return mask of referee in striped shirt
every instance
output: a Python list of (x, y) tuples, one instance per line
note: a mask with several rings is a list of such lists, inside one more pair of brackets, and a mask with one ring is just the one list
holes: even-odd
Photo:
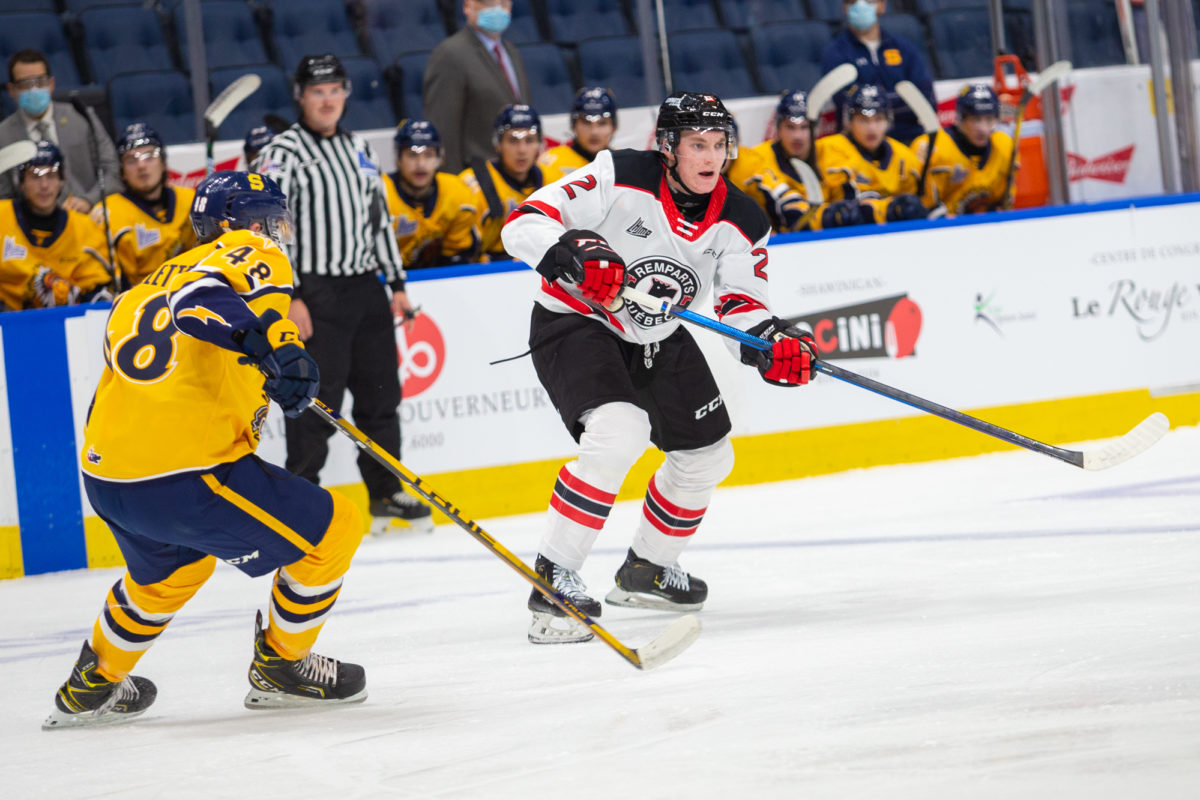
[[(299, 121), (271, 141), (258, 156), (259, 171), (275, 179), (286, 195), (296, 223), (295, 244), (289, 248), (296, 284), (289, 314), (321, 370), (320, 401), (339, 409), (347, 388), (353, 397), (353, 417), (357, 426), (383, 448), (399, 459), (401, 390), (393, 319), (411, 319), (414, 311), (405, 291), (401, 255), (391, 229), (378, 159), (364, 138), (339, 126), (351, 88), (345, 69), (334, 55), (304, 56), (294, 76)], [(358, 465), (369, 494), (373, 530), (380, 531), (397, 518), (422, 529), (431, 529), (431, 509), (402, 491), (399, 479), (364, 453), (359, 455)], [(332, 428), (314, 414), (286, 419), (287, 469), (315, 483), (327, 457)]]

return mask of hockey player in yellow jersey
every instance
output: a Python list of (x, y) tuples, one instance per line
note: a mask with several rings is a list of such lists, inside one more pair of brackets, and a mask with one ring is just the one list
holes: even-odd
[(150, 680), (131, 674), (135, 664), (211, 574), (218, 558), (253, 577), (274, 573), (266, 628), (257, 617), (245, 706), (253, 709), (354, 702), (366, 699), (364, 669), (313, 653), (311, 649), (339, 594), (343, 576), (361, 540), (365, 525), (353, 503), (254, 455), (272, 399), (291, 417), (303, 413), (320, 386), (318, 369), (287, 315), (293, 284), (292, 267), (280, 247), (292, 241), (292, 221), (283, 194), (272, 180), (256, 173), (217, 172), (199, 185), (190, 214), (200, 246), (164, 263), (144, 281), (118, 297), (106, 325), (104, 347), (106, 366), (89, 410), (81, 456), (84, 487), (93, 510), (109, 525), (129, 570), (111, 589), (71, 674), (55, 695), (55, 707), (44, 729), (126, 721), (146, 711), (157, 693)]
[(501, 237), (501, 230), (507, 218), (522, 202), (543, 185), (542, 171), (535, 163), (541, 149), (542, 133), (540, 117), (531, 106), (520, 104), (506, 106), (495, 119), (493, 141), (498, 157), (487, 162), (478, 162), (460, 174), (474, 195), (484, 256), (491, 261), (506, 260), (512, 257), (505, 252)]
[[(107, 196), (109, 222), (122, 289), (140, 282), (165, 261), (194, 246), (195, 238), (189, 216), (194, 189), (168, 186), (164, 144), (156, 131), (146, 123), (133, 123), (126, 127), (116, 146), (125, 191)], [(101, 211), (99, 205), (91, 211), (93, 220), (101, 222)]]
[(19, 176), (17, 197), (0, 202), (0, 236), (4, 237), (0, 257), (0, 311), (45, 308), (110, 298), (107, 288), (111, 282), (106, 256), (107, 246), (103, 233), (82, 213), (63, 208), (58, 200), (64, 180), (62, 176), (63, 157), (57, 146), (47, 141), (39, 143), (34, 158), (17, 168)]
[(584, 87), (577, 92), (573, 101), (570, 116), (573, 141), (549, 149), (537, 160), (547, 181), (552, 182), (592, 162), (598, 153), (609, 148), (617, 127), (617, 106), (611, 90), (600, 87)]
[(432, 123), (425, 120), (406, 120), (400, 125), (394, 138), (397, 170), (384, 177), (388, 206), (404, 265), (408, 269), (469, 263), (477, 259), (480, 245), (474, 194), (458, 176), (438, 171), (442, 163), (443, 153), (440, 135)]
[(826, 200), (831, 204), (822, 214), (822, 226), (826, 228), (863, 223), (876, 223), (927, 218), (928, 211), (915, 194), (921, 166), (910, 147), (886, 135), (892, 118), (886, 92), (874, 83), (851, 86), (843, 110), (843, 132), (816, 140), (816, 158)]
[[(944, 204), (949, 215), (969, 214), (998, 209), (1004, 204), (1008, 172), (1013, 156), (1013, 141), (1007, 133), (997, 130), (999, 100), (992, 88), (985, 83), (967, 84), (960, 90), (956, 103), (956, 124), (951, 128), (938, 131), (932, 151), (932, 159), (929, 163), (923, 200), (929, 208)], [(915, 152), (923, 164), (929, 149), (927, 137), (919, 137)]]

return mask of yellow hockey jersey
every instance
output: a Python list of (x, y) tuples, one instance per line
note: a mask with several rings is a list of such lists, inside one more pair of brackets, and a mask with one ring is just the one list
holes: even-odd
[(208, 468), (240, 458), (256, 450), (270, 403), (263, 390), (264, 377), (254, 365), (237, 363), (243, 352), (233, 338), (234, 332), (258, 327), (257, 318), (271, 308), (286, 318), (292, 292), (293, 272), (287, 256), (269, 239), (246, 230), (235, 230), (164, 263), (142, 282), (118, 297), (108, 319), (104, 345), (106, 366), (93, 399), (84, 434), (80, 466), (90, 476), (109, 481), (132, 481)]
[[(800, 176), (792, 166), (789, 158), (778, 142), (768, 140), (751, 147), (741, 147), (737, 158), (729, 168), (726, 177), (762, 207), (776, 232), (789, 232), (810, 228), (810, 222), (819, 224), (819, 215), (808, 201), (807, 191)], [(787, 225), (781, 216), (778, 206), (793, 194), (798, 194), (804, 201), (792, 205), (804, 215), (798, 224)]]
[[(966, 155), (973, 150), (956, 128), (950, 131), (940, 130), (936, 135), (932, 158), (928, 168), (925, 190), (922, 200), (929, 208), (943, 202), (951, 216), (999, 209), (1003, 205), (1008, 173), (1013, 156), (1013, 141), (1007, 133), (995, 131), (981, 153)], [(922, 136), (914, 143), (917, 157), (924, 163), (928, 147), (928, 137)]]
[(546, 180), (552, 182), (574, 171), (579, 168), (590, 164), (593, 159), (588, 157), (585, 153), (576, 147), (573, 141), (546, 150), (539, 158), (537, 163), (541, 169)]
[(876, 222), (884, 222), (889, 198), (899, 194), (915, 194), (920, 172), (920, 163), (911, 149), (897, 140), (887, 137), (882, 147), (879, 159), (870, 159), (845, 132), (820, 138), (816, 142), (816, 158), (826, 200), (831, 202), (856, 198), (874, 208)]
[(477, 224), (481, 234), (483, 255), (489, 260), (496, 261), (512, 258), (505, 252), (501, 238), (501, 230), (508, 217), (522, 202), (543, 185), (542, 171), (535, 164), (523, 184), (518, 184), (497, 167), (494, 159), (486, 164), (491, 191), (487, 191), (477, 178), (472, 167), (465, 170), (459, 175), (474, 194), (474, 203), (477, 210)]
[(80, 293), (86, 293), (110, 283), (106, 254), (107, 247), (103, 232), (85, 214), (60, 208), (51, 217), (51, 226), (42, 226), (31, 218), (23, 202), (11, 199), (0, 201), (0, 235), (4, 236), (0, 256), (0, 301), (7, 310), (18, 310), (68, 304), (66, 295), (56, 298), (34, 285), (40, 269), (45, 267), (68, 281)]
[(435, 187), (431, 195), (423, 199), (414, 199), (401, 191), (399, 178), (394, 174), (384, 176), (388, 208), (406, 269), (470, 262), (478, 256), (480, 237), (476, 225), (477, 213), (474, 194), (458, 176), (440, 172), (435, 174)]
[(153, 209), (138, 197), (130, 193), (114, 193), (107, 197), (109, 225), (114, 241), (114, 256), (121, 273), (123, 287), (128, 288), (140, 282), (164, 262), (195, 246), (196, 241), (189, 214), (195, 191), (189, 187), (164, 187), (163, 208)]

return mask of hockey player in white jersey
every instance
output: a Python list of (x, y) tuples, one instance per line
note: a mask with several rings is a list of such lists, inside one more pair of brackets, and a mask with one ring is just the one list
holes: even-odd
[[(712, 288), (716, 314), (723, 321), (774, 343), (770, 352), (740, 347), (740, 360), (758, 368), (767, 382), (788, 386), (808, 383), (816, 350), (811, 334), (771, 314), (767, 297), (768, 221), (758, 205), (720, 175), (724, 162), (737, 156), (731, 115), (713, 94), (675, 93), (661, 105), (656, 130), (657, 151), (602, 151), (592, 163), (535, 192), (512, 213), (502, 233), (505, 250), (534, 267), (543, 278), (533, 309), (529, 342), (536, 373), (579, 447), (577, 458), (559, 470), (535, 569), (589, 616), (600, 616), (601, 604), (587, 594), (578, 574), (604, 523), (626, 474), (650, 442), (665, 452), (666, 460), (650, 480), (633, 542), (605, 601), (618, 606), (680, 610), (699, 610), (708, 595), (705, 582), (681, 569), (677, 561), (702, 520), (715, 487), (729, 474), (733, 464), (729, 417), (705, 359), (688, 332), (676, 320), (625, 301), (618, 295), (625, 284), (685, 306)], [(558, 611), (535, 590), (527, 604), (534, 615), (528, 638), (535, 643), (587, 641), (593, 634)]]

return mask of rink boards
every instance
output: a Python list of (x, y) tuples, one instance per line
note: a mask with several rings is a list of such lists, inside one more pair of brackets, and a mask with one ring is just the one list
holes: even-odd
[[(1165, 411), (1175, 426), (1200, 422), (1200, 235), (1194, 233), (1200, 197), (1193, 195), (895, 225), (888, 228), (777, 237), (770, 248), (771, 295), (775, 313), (809, 322), (824, 353), (842, 367), (1045, 441), (1063, 443), (1120, 435), (1153, 410)], [(528, 316), (538, 276), (521, 264), (426, 270), (411, 276), (410, 295), (423, 309), (413, 329), (396, 331), (405, 396), (401, 409), (404, 463), (474, 519), (544, 509), (556, 472), (574, 448), (526, 358), (488, 365), (526, 350)], [(71, 308), (0, 316), (0, 578), (122, 563), (114, 542), (83, 496), (76, 462), (84, 417), (103, 364), (100, 343), (108, 309)], [(1003, 449), (1009, 445), (829, 378), (802, 389), (772, 388), (735, 361), (723, 342), (708, 331), (693, 329), (716, 374), (733, 420), (737, 462), (729, 485), (781, 480), (868, 466), (947, 458)], [(366, 505), (350, 443), (336, 436), (321, 480)], [(282, 416), (273, 408), (259, 453), (272, 462), (283, 463)], [(661, 456), (651, 450), (632, 471), (619, 497), (638, 498)], [(702, 298), (692, 309), (711, 315), (711, 301)]]

